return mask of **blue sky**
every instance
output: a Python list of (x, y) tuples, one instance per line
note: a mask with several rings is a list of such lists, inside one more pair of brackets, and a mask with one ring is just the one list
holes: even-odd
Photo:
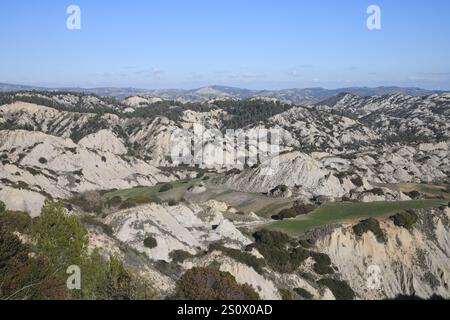
[[(214, 84), (254, 88), (327, 87), (397, 85), (450, 90), (450, 0), (370, 0), (304, 0), (126, 0), (39, 0), (0, 0), (0, 82), (50, 86), (81, 86), (86, 87), (109, 86), (152, 88), (190, 88)], [(382, 30), (371, 31), (366, 28), (367, 7), (372, 4), (380, 6), (382, 14)], [(66, 27), (66, 7), (76, 3), (81, 9), (81, 30), (70, 31)]]

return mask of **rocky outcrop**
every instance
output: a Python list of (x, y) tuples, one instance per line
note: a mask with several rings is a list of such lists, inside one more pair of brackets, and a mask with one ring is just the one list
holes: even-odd
[(123, 155), (127, 153), (127, 149), (124, 144), (115, 134), (108, 130), (104, 129), (92, 134), (85, 137), (79, 141), (79, 145), (88, 149), (93, 149), (111, 153), (118, 155)]
[(301, 187), (301, 189), (314, 195), (318, 195), (340, 197), (350, 191), (349, 187), (345, 185), (318, 161), (314, 159), (310, 156), (299, 152), (293, 152), (291, 153), (283, 154), (276, 158), (273, 158), (261, 164), (258, 168), (245, 170), (241, 173), (228, 175), (218, 183), (223, 183), (233, 189), (251, 192), (268, 192), (278, 186), (283, 185), (289, 187)]
[[(58, 198), (67, 198), (76, 193), (93, 190), (122, 189), (137, 186), (152, 186), (159, 182), (167, 182), (176, 179), (169, 174), (165, 174), (154, 167), (141, 160), (119, 154), (123, 150), (119, 141), (110, 132), (99, 133), (100, 136), (109, 137), (103, 144), (101, 138), (94, 144), (89, 145), (90, 138), (86, 139), (84, 144), (88, 144), (89, 149), (81, 144), (75, 144), (72, 140), (52, 136), (39, 132), (24, 131), (20, 130), (8, 131), (0, 131), (0, 152), (3, 160), (0, 166), (0, 187), (10, 187), (37, 193), (47, 197)], [(32, 213), (36, 214), (36, 201), (32, 200), (33, 197), (19, 197), (17, 201), (25, 202), (28, 207), (33, 208)]]
[(345, 226), (335, 229), (317, 240), (316, 247), (321, 251), (327, 253), (338, 270), (341, 277), (349, 283), (359, 298), (368, 299), (377, 299), (394, 298), (400, 295), (415, 296), (427, 299), (436, 294), (446, 299), (450, 298), (450, 232), (450, 208), (444, 209), (431, 209), (418, 211), (419, 221), (414, 229), (410, 231), (401, 227), (395, 226), (391, 220), (381, 221), (381, 227), (386, 234), (387, 243), (380, 243), (372, 232), (367, 232), (360, 239), (355, 235), (350, 226)]
[[(215, 208), (207, 205), (182, 204), (174, 206), (166, 206), (155, 204), (147, 205), (114, 213), (106, 218), (105, 222), (113, 228), (115, 236), (121, 241), (126, 243), (138, 250), (147, 254), (149, 259), (171, 261), (170, 252), (177, 250), (182, 250), (195, 255), (201, 250), (205, 250), (210, 243), (223, 240), (227, 246), (241, 249), (252, 242), (239, 231), (233, 223), (223, 217), (222, 213)], [(150, 236), (156, 239), (157, 246), (153, 248), (146, 248), (143, 241)]]

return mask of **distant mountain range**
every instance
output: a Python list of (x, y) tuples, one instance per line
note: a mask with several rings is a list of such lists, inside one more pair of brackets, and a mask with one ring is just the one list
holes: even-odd
[(63, 88), (51, 88), (10, 84), (0, 83), (0, 92), (33, 91), (52, 91), (79, 92), (95, 94), (101, 96), (115, 97), (121, 99), (131, 96), (136, 96), (159, 97), (164, 99), (191, 102), (197, 102), (220, 98), (229, 98), (244, 99), (256, 97), (263, 97), (274, 98), (285, 101), (296, 103), (317, 102), (337, 95), (343, 93), (348, 93), (360, 96), (380, 96), (399, 93), (412, 96), (425, 96), (437, 93), (442, 93), (445, 91), (431, 90), (409, 87), (394, 87), (396, 86), (371, 88), (365, 87), (354, 87), (334, 89), (314, 88), (271, 90), (254, 90), (223, 86), (211, 86), (188, 90), (176, 89), (165, 89), (153, 90), (134, 88), (122, 88), (110, 87), (88, 88), (71, 87)]

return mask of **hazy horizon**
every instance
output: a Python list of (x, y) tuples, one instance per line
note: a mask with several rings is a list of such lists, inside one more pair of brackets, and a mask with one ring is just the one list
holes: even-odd
[(272, 91), (295, 90), (321, 89), (328, 90), (351, 89), (362, 89), (367, 88), (367, 89), (390, 88), (415, 89), (419, 89), (431, 91), (450, 91), (450, 89), (427, 88), (423, 87), (413, 86), (381, 85), (377, 86), (351, 86), (325, 87), (321, 86), (301, 87), (279, 87), (281, 88), (249, 87), (228, 85), (212, 84), (206, 84), (202, 86), (184, 87), (164, 87), (160, 88), (144, 87), (136, 87), (127, 85), (107, 86), (90, 86), (86, 87), (77, 85), (71, 86), (60, 86), (32, 85), (24, 83), (12, 83), (0, 81), (0, 85), (5, 85), (29, 87), (33, 88), (36, 87), (52, 90), (56, 89), (60, 90), (69, 89), (81, 89), (85, 90), (106, 88), (119, 89), (130, 89), (154, 91), (159, 90), (178, 90), (189, 91), (204, 88), (216, 87), (240, 89), (242, 90), (261, 91)]

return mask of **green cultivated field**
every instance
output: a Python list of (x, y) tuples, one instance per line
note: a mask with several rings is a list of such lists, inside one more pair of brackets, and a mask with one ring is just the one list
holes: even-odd
[(443, 197), (446, 199), (450, 199), (450, 193), (446, 192), (447, 185), (418, 184), (414, 183), (397, 183), (395, 184), (373, 184), (379, 187), (385, 187), (397, 191), (405, 192), (405, 193), (413, 191), (417, 191), (424, 194), (427, 198), (434, 197)]
[(408, 209), (419, 209), (435, 207), (448, 203), (443, 200), (415, 200), (413, 201), (381, 202), (361, 203), (328, 203), (323, 205), (308, 216), (290, 220), (286, 220), (272, 223), (266, 226), (268, 229), (280, 231), (295, 235), (300, 234), (310, 229), (324, 225), (372, 217), (378, 217)]
[(172, 182), (170, 183), (174, 188), (166, 192), (159, 192), (162, 185), (160, 185), (149, 187), (140, 187), (129, 189), (120, 190), (108, 193), (105, 195), (106, 199), (110, 199), (116, 196), (118, 196), (124, 199), (145, 200), (154, 200), (152, 201), (163, 200), (161, 201), (173, 199), (176, 200), (180, 200), (183, 196), (187, 189), (201, 182), (201, 179), (194, 179), (190, 180), (184, 180)]

